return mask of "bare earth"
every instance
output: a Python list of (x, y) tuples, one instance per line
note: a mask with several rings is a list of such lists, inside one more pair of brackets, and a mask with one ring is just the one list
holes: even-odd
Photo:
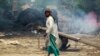
[[(5, 37), (1, 37), (0, 40), (0, 56), (47, 56), (47, 52), (42, 50), (42, 48), (44, 45), (45, 39), (41, 36), (28, 36), (24, 35), (26, 36), (16, 36), (8, 37), (10, 36)], [(99, 50), (94, 47), (86, 45), (82, 43), (78, 43), (70, 40), (71, 47), (70, 47), (68, 51), (60, 51), (60, 56), (100, 56), (100, 50)], [(100, 38), (95, 37), (97, 38), (87, 38), (83, 37), (88, 40), (89, 39), (93, 40), (91, 41), (96, 41), (97, 39), (97, 44), (99, 44), (100, 43), (99, 39), (100, 41)], [(50, 56), (55, 56), (53, 54)]]

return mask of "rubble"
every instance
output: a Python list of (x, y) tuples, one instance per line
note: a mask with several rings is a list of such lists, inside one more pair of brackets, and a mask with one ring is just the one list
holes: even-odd
[(22, 45), (16, 40), (12, 40), (14, 41), (8, 40), (0, 39), (0, 43), (2, 43), (8, 45)]
[(4, 33), (0, 32), (0, 37), (5, 36)]
[(8, 41), (7, 45), (8, 44), (13, 45), (19, 45), (21, 44), (17, 41)]
[(6, 40), (0, 39), (0, 43), (4, 43), (5, 41)]

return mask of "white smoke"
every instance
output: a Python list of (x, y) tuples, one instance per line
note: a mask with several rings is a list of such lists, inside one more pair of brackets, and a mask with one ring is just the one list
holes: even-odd
[[(93, 18), (91, 16), (87, 14), (82, 10), (74, 7), (74, 5), (75, 7), (77, 3), (75, 1), (75, 3), (71, 0), (70, 2), (66, 2), (70, 4), (61, 6), (61, 3), (59, 1), (61, 0), (33, 0), (31, 1), (35, 1), (35, 4), (37, 4), (33, 6), (44, 8), (46, 7), (47, 8), (53, 9), (57, 11), (58, 17), (58, 25), (60, 29), (60, 31), (64, 32), (65, 33), (92, 33), (96, 31), (97, 30), (97, 26), (92, 24), (91, 19)], [(73, 7), (72, 9), (70, 6), (70, 5)], [(68, 6), (70, 7), (67, 7)]]
[(22, 10), (26, 10), (27, 8), (31, 8), (31, 5), (26, 3), (26, 4), (22, 6)]

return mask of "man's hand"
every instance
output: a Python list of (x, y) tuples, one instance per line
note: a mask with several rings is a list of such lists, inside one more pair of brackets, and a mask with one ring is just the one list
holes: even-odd
[(47, 33), (46, 34), (45, 32), (44, 37), (47, 37)]

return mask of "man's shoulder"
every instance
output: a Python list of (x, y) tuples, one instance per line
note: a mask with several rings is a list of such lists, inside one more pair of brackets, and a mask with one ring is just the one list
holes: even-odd
[(48, 19), (53, 20), (53, 17), (51, 16), (49, 16)]

